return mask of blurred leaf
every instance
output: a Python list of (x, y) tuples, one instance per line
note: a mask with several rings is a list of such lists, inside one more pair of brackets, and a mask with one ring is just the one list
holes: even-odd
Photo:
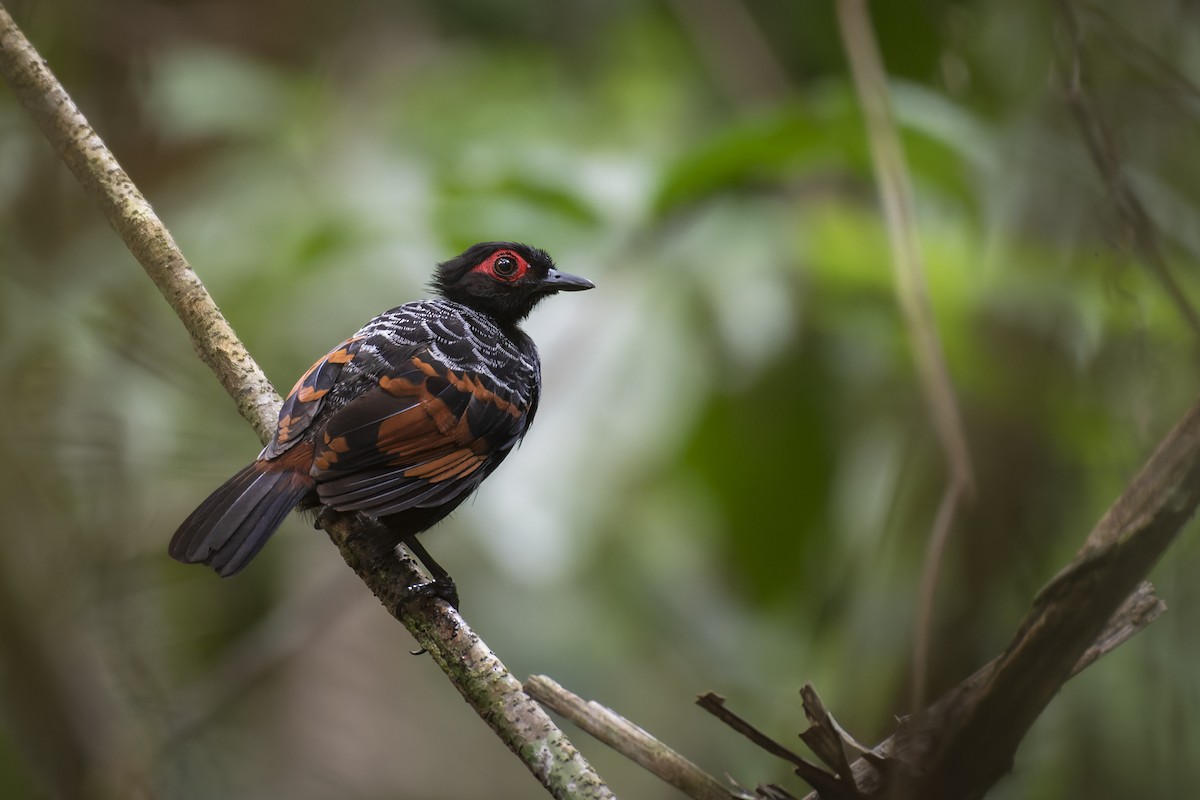
[(276, 70), (234, 51), (216, 49), (199, 44), (177, 46), (159, 53), (150, 72), (154, 77), (147, 94), (148, 109), (164, 134), (182, 141), (228, 137), (271, 136), (278, 130), (287, 104), (287, 79)]
[(776, 604), (810, 591), (798, 577), (819, 561), (822, 539), (829, 534), (827, 511), (836, 436), (825, 393), (812, 390), (828, 377), (814, 347), (788, 348), (747, 386), (734, 392), (716, 391), (705, 408), (685, 449), (685, 462), (702, 482), (711, 506), (721, 515), (723, 548), (727, 550), (738, 588), (757, 603)]
[[(797, 180), (832, 172), (866, 179), (871, 169), (857, 102), (844, 84), (830, 82), (807, 94), (803, 102), (782, 104), (723, 125), (719, 133), (689, 148), (671, 162), (663, 176), (653, 209), (658, 217), (724, 192), (778, 190)], [(961, 109), (930, 92), (901, 84), (894, 93), (907, 161), (915, 182), (936, 189), (959, 202), (972, 200), (973, 175), (988, 163), (986, 139), (980, 125)]]
[(777, 187), (798, 174), (817, 172), (820, 168), (843, 167), (856, 156), (863, 157), (861, 148), (848, 159), (845, 147), (847, 139), (861, 144), (861, 129), (843, 117), (837, 125), (826, 115), (814, 115), (810, 109), (789, 105), (733, 122), (717, 134), (686, 150), (668, 165), (653, 205), (654, 216), (660, 217), (724, 191)]

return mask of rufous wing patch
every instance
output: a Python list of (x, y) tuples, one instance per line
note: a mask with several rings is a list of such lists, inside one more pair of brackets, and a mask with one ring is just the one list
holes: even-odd
[(451, 370), (426, 351), (403, 362), (390, 374), (379, 377), (378, 388), (361, 395), (337, 410), (328, 422), (314, 461), (314, 472), (327, 502), (373, 513), (393, 513), (436, 497), (438, 502), (447, 502), (473, 489), (524, 432), (527, 410), (493, 388), (487, 376)]
[(353, 337), (343, 342), (312, 365), (298, 380), (281, 407), (276, 435), (263, 451), (264, 456), (273, 459), (292, 446), (295, 442), (308, 428), (322, 405), (322, 401), (338, 380), (344, 366), (352, 361), (363, 341), (363, 337)]
[(350, 446), (345, 437), (332, 437), (326, 433), (323, 437), (323, 445), (316, 449), (314, 454), (313, 465), (317, 470), (328, 470), (334, 467), (342, 453), (346, 453)]

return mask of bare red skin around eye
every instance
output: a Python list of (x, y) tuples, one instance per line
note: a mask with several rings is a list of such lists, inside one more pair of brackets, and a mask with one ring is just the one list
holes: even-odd
[[(518, 254), (509, 250), (498, 250), (473, 269), (472, 272), (481, 272), (499, 281), (508, 282), (515, 282), (521, 279), (528, 270), (528, 262)], [(495, 270), (495, 263), (497, 259), (507, 256), (517, 263), (517, 269), (510, 275), (499, 275)]]

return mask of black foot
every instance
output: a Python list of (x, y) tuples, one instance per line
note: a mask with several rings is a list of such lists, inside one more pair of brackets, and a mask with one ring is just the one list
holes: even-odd
[(448, 575), (442, 575), (428, 582), (415, 584), (405, 587), (402, 591), (401, 604), (414, 600), (428, 598), (434, 598), (443, 600), (453, 608), (458, 611), (459, 599), (456, 584), (452, 577)]
[(427, 569), (432, 579), (426, 583), (409, 586), (403, 591), (411, 597), (431, 597), (440, 598), (446, 602), (457, 611), (459, 607), (459, 599), (456, 585), (454, 579), (435, 561), (418, 541), (414, 535), (403, 540), (404, 545)]
[[(459, 599), (455, 582), (448, 574), (427, 582), (411, 585), (402, 589), (402, 596), (394, 610), (399, 616), (400, 607), (410, 601), (428, 598), (442, 599), (457, 611), (459, 604)], [(419, 656), (428, 652), (424, 647), (410, 652), (412, 656)]]

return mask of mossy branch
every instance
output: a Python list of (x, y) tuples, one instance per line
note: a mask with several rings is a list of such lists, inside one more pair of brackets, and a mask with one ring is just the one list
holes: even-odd
[[(0, 4), (0, 73), (35, 122), (175, 311), (191, 337), (197, 353), (211, 369), (263, 442), (274, 434), (280, 398), (221, 313), (162, 222), (6, 10)], [(349, 516), (338, 516), (324, 526), (346, 560), (381, 602), (434, 658), (469, 704), (556, 798), (611, 798), (610, 790), (546, 713), (525, 694), (520, 683), (454, 609), (439, 601), (401, 603), (403, 588), (425, 579), (413, 562), (378, 544)]]
[(147, 201), (5, 9), (0, 4), (0, 72), (20, 102), (88, 194), (183, 322), (199, 357), (211, 368), (263, 442), (273, 435), (280, 399), (264, 374), (246, 350)]

